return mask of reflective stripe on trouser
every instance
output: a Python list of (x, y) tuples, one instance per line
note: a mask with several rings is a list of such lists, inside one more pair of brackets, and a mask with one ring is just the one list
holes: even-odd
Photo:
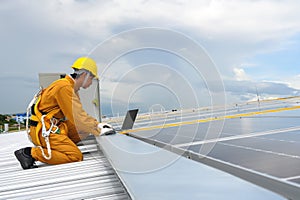
[[(83, 160), (83, 156), (81, 152), (76, 145), (68, 136), (61, 134), (50, 134), (49, 140), (51, 148), (52, 154), (52, 156), (50, 160), (45, 159), (42, 154), (41, 150), (37, 147), (33, 147), (31, 151), (32, 157), (38, 161), (39, 161), (50, 164), (61, 164), (65, 163), (81, 161)], [(40, 136), (41, 147), (42, 146), (43, 147), (45, 154), (47, 154), (47, 150), (46, 145), (44, 138)], [(36, 142), (34, 127), (31, 127), (31, 129), (30, 134), (34, 143)]]

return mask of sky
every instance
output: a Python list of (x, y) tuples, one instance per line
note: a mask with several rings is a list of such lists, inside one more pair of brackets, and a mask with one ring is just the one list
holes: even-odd
[(101, 105), (104, 113), (121, 113), (130, 108), (137, 107), (145, 112), (183, 108), (192, 108), (205, 106), (238, 103), (257, 99), (257, 93), (260, 99), (293, 96), (300, 96), (300, 2), (295, 0), (226, 0), (207, 0), (195, 1), (181, 0), (157, 1), (135, 0), (131, 1), (61, 0), (47, 0), (43, 1), (33, 0), (2, 0), (0, 6), (0, 41), (1, 65), (0, 82), (1, 88), (0, 113), (16, 113), (25, 112), (28, 104), (39, 88), (38, 73), (51, 73), (56, 72), (71, 73), (70, 65), (80, 56), (89, 56), (96, 60), (99, 67), (101, 90)]

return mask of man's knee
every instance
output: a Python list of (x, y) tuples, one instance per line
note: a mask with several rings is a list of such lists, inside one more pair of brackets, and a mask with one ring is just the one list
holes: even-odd
[(83, 155), (79, 149), (78, 150), (78, 151), (73, 152), (69, 157), (71, 160), (71, 162), (78, 162), (83, 160)]

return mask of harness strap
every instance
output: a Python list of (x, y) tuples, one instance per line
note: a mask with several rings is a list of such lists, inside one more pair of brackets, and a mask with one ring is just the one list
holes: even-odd
[(41, 87), (40, 90), (35, 94), (33, 98), (29, 104), (27, 108), (26, 117), (27, 117), (26, 122), (26, 131), (29, 139), (31, 142), (31, 138), (29, 136), (30, 129), (29, 128), (29, 116), (30, 110), (32, 114), (33, 113), (32, 111), (34, 107), (33, 105), (36, 103), (38, 96), (40, 96), (40, 95), (43, 90)]
[[(57, 107), (53, 108), (50, 112), (47, 113), (39, 111), (38, 106), (40, 102), (41, 98), (40, 94), (36, 102), (32, 107), (32, 113), (30, 121), (30, 125), (36, 126), (35, 133), (38, 146), (41, 150), (43, 157), (48, 160), (51, 159), (51, 148), (49, 140), (50, 133), (56, 133), (59, 129), (57, 126), (58, 120), (56, 120), (53, 116), (59, 112), (61, 110)], [(40, 143), (39, 134), (41, 130), (42, 132), (42, 137), (45, 139), (48, 156), (45, 154), (44, 150), (41, 146), (41, 141)]]
[(37, 126), (38, 122), (39, 121), (29, 120), (29, 125), (35, 127)]

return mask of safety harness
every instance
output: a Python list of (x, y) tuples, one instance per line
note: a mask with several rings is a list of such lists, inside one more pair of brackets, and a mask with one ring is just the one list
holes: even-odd
[[(60, 121), (53, 116), (58, 113), (60, 110), (58, 107), (54, 107), (50, 112), (45, 113), (40, 111), (38, 108), (41, 98), (42, 92), (43, 94), (44, 90), (42, 87), (40, 90), (34, 97), (30, 103), (27, 108), (26, 130), (29, 138), (32, 142), (32, 138), (30, 136), (30, 130), (29, 125), (31, 126), (35, 126), (36, 128), (35, 130), (36, 144), (33, 142), (36, 146), (40, 148), (42, 154), (45, 159), (50, 160), (52, 155), (51, 152), (51, 148), (50, 144), (49, 139), (50, 134), (53, 133), (59, 134), (60, 133), (60, 129), (58, 125)], [(45, 153), (42, 147), (41, 142), (39, 138), (40, 130), (41, 132), (46, 144), (47, 151), (48, 157)], [(31, 113), (30, 121), (29, 119), (29, 113)]]

